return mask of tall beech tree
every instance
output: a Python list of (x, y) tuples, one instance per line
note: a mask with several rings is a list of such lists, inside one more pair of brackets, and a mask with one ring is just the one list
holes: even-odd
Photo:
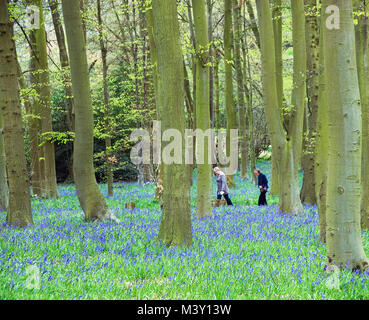
[(7, 210), (9, 201), (9, 193), (7, 176), (6, 165), (6, 158), (4, 140), (4, 135), (3, 131), (4, 127), (4, 122), (2, 112), (0, 108), (0, 209), (3, 210)]
[(101, 12), (101, 1), (97, 0), (97, 7), (98, 27), (98, 31), (100, 43), (100, 48), (102, 61), (103, 81), (104, 103), (105, 130), (105, 143), (106, 173), (107, 179), (108, 195), (111, 196), (113, 195), (113, 178), (112, 163), (110, 159), (111, 155), (111, 151), (112, 145), (109, 118), (110, 111), (109, 108), (109, 102), (108, 79), (108, 75), (107, 52), (106, 41), (104, 35), (103, 24)]
[(327, 171), (328, 155), (327, 151), (329, 146), (328, 110), (327, 94), (326, 89), (326, 76), (324, 50), (324, 36), (325, 30), (324, 21), (321, 17), (320, 22), (319, 61), (319, 82), (318, 103), (316, 133), (316, 141), (314, 163), (315, 190), (318, 207), (320, 231), (319, 232), (319, 241), (324, 242), (326, 241), (326, 210), (327, 188)]
[(305, 0), (306, 18), (306, 39), (307, 61), (307, 95), (308, 99), (307, 108), (308, 126), (307, 131), (308, 133), (304, 140), (304, 152), (302, 156), (302, 168), (304, 172), (303, 183), (300, 195), (302, 202), (307, 204), (316, 205), (315, 182), (315, 172), (314, 168), (315, 160), (315, 154), (316, 140), (315, 142), (318, 104), (319, 82), (319, 24), (317, 14), (317, 0)]
[[(177, 17), (177, 5), (175, 1), (169, 0), (164, 0), (160, 1), (153, 1), (152, 5), (154, 33), (156, 48), (158, 80), (157, 103), (160, 107), (163, 115), (162, 119), (162, 132), (170, 128), (179, 130), (182, 138), (182, 147), (184, 146), (185, 126), (184, 103), (184, 76), (182, 50), (180, 40), (179, 23)], [(187, 245), (192, 245), (192, 232), (190, 210), (190, 195), (188, 181), (188, 171), (185, 164), (168, 164), (163, 161), (162, 165), (163, 171), (163, 182), (164, 186), (163, 195), (163, 211), (158, 238), (168, 246)], [(162, 149), (168, 146), (168, 142), (162, 142)]]
[[(365, 87), (362, 89), (365, 93), (362, 104), (362, 168), (362, 182), (363, 190), (369, 190), (369, 92), (369, 54), (369, 43), (367, 35), (368, 29), (368, 23), (367, 8), (365, 8), (364, 23), (364, 31), (366, 35), (364, 44), (365, 48), (364, 63), (365, 68), (364, 73)], [(362, 196), (361, 203), (361, 225), (362, 229), (369, 230), (369, 197), (365, 196)]]
[[(354, 0), (353, 3), (354, 11), (356, 14), (357, 23), (355, 26), (355, 35), (356, 51), (357, 69), (359, 82), (362, 116), (362, 184), (364, 192), (369, 189), (369, 119), (369, 102), (368, 85), (369, 81), (367, 61), (368, 45), (368, 27), (367, 6), (365, 1), (361, 0)], [(361, 225), (362, 229), (369, 229), (369, 197), (362, 196), (361, 201)]]
[[(204, 131), (209, 130), (211, 126), (210, 122), (209, 93), (210, 80), (209, 69), (210, 57), (209, 52), (210, 46), (208, 36), (208, 29), (206, 13), (206, 0), (192, 0), (195, 34), (197, 46), (196, 63), (196, 123), (196, 128)], [(211, 134), (209, 138), (204, 138), (203, 146), (200, 143), (200, 139), (196, 139), (196, 152), (203, 155), (203, 164), (197, 164), (198, 171), (197, 188), (197, 217), (203, 217), (210, 216), (212, 212), (211, 201), (211, 191), (212, 187), (211, 172), (212, 166), (209, 162), (208, 146), (212, 144), (210, 140), (212, 137)]]
[[(329, 127), (329, 137), (326, 224), (327, 263), (339, 266), (365, 270), (368, 266), (368, 260), (362, 246), (360, 222), (361, 174), (361, 139), (362, 127), (361, 110), (355, 50), (355, 39), (352, 0), (323, 0), (323, 10), (324, 14), (329, 5), (335, 5), (339, 7), (340, 13), (339, 29), (326, 29), (324, 33), (324, 50), (325, 58)], [(325, 14), (323, 19), (328, 19), (328, 14)]]
[[(260, 34), (258, 26), (256, 17), (255, 16), (253, 5), (253, 1), (251, 0), (244, 0), (246, 1), (246, 5), (247, 11), (249, 15), (251, 27), (253, 33), (255, 38), (256, 43), (259, 49), (261, 49), (260, 38)], [(280, 0), (275, 0), (278, 1)]]
[(98, 187), (95, 176), (93, 164), (93, 115), (90, 88), (88, 67), (85, 42), (79, 3), (73, 0), (63, 0), (62, 3), (64, 20), (66, 32), (70, 62), (73, 94), (75, 102), (75, 131), (74, 154), (73, 170), (77, 193), (81, 206), (85, 214), (86, 221), (91, 221), (97, 219), (103, 221), (109, 219), (119, 221), (109, 209)]
[(242, 67), (241, 54), (241, 38), (242, 16), (241, 12), (242, 6), (239, 2), (239, 0), (234, 0), (233, 20), (234, 30), (234, 60), (236, 72), (237, 86), (237, 100), (238, 104), (239, 126), (240, 151), (241, 155), (241, 159), (240, 174), (242, 178), (248, 178), (248, 161), (249, 157), (248, 150), (248, 133), (247, 126), (248, 122), (246, 109), (245, 94), (244, 77), (243, 73), (245, 72)]
[(209, 54), (211, 58), (211, 62), (209, 70), (209, 90), (210, 112), (210, 119), (211, 127), (214, 128), (214, 73), (214, 54), (215, 54), (213, 42), (213, 10), (215, 2), (216, 1), (210, 0), (206, 0), (207, 12), (207, 22), (208, 32), (209, 50)]
[[(233, 1), (224, 1), (224, 40), (224, 53), (225, 75), (225, 94), (225, 103), (227, 122), (227, 137), (226, 150), (227, 156), (230, 156), (230, 129), (237, 129), (237, 114), (234, 106), (233, 93), (232, 65), (232, 44), (233, 38), (232, 15)], [(235, 187), (234, 175), (227, 175), (227, 182), (229, 187)]]
[(17, 76), (17, 64), (15, 44), (13, 40), (13, 22), (10, 21), (8, 10), (8, 0), (0, 0), (0, 106), (4, 121), (3, 133), (5, 143), (6, 163), (8, 171), (9, 191), (9, 204), (7, 212), (6, 221), (9, 225), (23, 226), (27, 226), (33, 223), (31, 208), (29, 183), (27, 172), (25, 150), (25, 145), (23, 137), (24, 133), (20, 100)]
[[(282, 0), (274, 0), (276, 1), (271, 1), (272, 9), (273, 26), (275, 47), (276, 72), (277, 82), (278, 108), (282, 111), (284, 104), (284, 95), (283, 90), (284, 86), (283, 75), (283, 62), (282, 39)], [(279, 192), (279, 184), (277, 168), (277, 159), (272, 154), (272, 177), (271, 186), (270, 190), (273, 195), (277, 195)], [(281, 118), (283, 113), (281, 111)]]
[[(248, 132), (247, 131), (248, 145), (248, 150), (252, 182), (255, 186), (257, 182), (257, 177), (254, 173), (256, 167), (256, 163), (254, 145), (254, 136), (253, 113), (253, 91), (252, 80), (250, 56), (248, 41), (247, 37), (241, 37), (242, 47), (241, 45), (242, 52), (244, 84), (246, 98), (247, 104), (246, 108), (247, 116), (246, 115)], [(243, 19), (243, 27), (242, 32), (247, 35), (248, 25), (246, 19)], [(246, 6), (243, 6), (243, 11), (241, 15), (244, 16), (246, 15)]]
[[(39, 134), (41, 126), (40, 103), (38, 97), (29, 97), (30, 107), (27, 113), (28, 117), (28, 124), (30, 144), (31, 175), (33, 196), (34, 195), (42, 197), (43, 193), (45, 181), (45, 171), (44, 164), (43, 149), (40, 145), (40, 139)], [(30, 49), (29, 50), (30, 54), (29, 67), (29, 82), (32, 89), (37, 93), (38, 89), (39, 79), (37, 54), (36, 35), (37, 30), (32, 28), (29, 32)]]
[(293, 32), (294, 62), (293, 87), (291, 107), (287, 115), (285, 115), (282, 123), (281, 111), (278, 106), (278, 95), (276, 75), (275, 47), (274, 38), (272, 17), (270, 5), (268, 0), (256, 0), (259, 22), (259, 26), (261, 42), (262, 66), (262, 78), (264, 93), (265, 110), (273, 149), (273, 154), (276, 160), (279, 184), (280, 190), (279, 207), (281, 211), (294, 214), (298, 214), (302, 212), (302, 207), (299, 195), (298, 178), (298, 168), (301, 151), (302, 141), (302, 128), (304, 112), (306, 60), (304, 4), (302, 0), (291, 1)]
[[(54, 29), (58, 45), (59, 50), (59, 54), (63, 83), (64, 87), (66, 116), (68, 129), (70, 132), (74, 132), (74, 102), (70, 77), (70, 70), (69, 59), (66, 45), (64, 29), (63, 28), (59, 10), (58, 1), (56, 0), (49, 0), (49, 7), (51, 12)], [(69, 143), (69, 149), (70, 159), (68, 164), (69, 176), (71, 178), (73, 178), (73, 143)]]
[(38, 92), (39, 96), (41, 123), (41, 142), (43, 150), (44, 166), (44, 183), (42, 193), (43, 196), (47, 198), (53, 198), (58, 197), (57, 183), (56, 179), (55, 158), (54, 145), (50, 136), (53, 130), (52, 125), (50, 99), (50, 89), (49, 76), (48, 57), (46, 43), (46, 35), (43, 11), (42, 0), (32, 0), (28, 2), (39, 8), (40, 24), (40, 28), (34, 31), (35, 39), (36, 60), (35, 58), (37, 76), (35, 78), (38, 82), (36, 88)]

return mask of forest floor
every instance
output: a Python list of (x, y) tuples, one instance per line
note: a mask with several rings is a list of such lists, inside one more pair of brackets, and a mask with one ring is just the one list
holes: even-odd
[[(369, 299), (369, 274), (355, 273), (343, 271), (338, 275), (328, 275), (324, 273), (325, 259), (325, 245), (318, 242), (318, 216), (316, 207), (305, 206), (303, 215), (296, 217), (279, 213), (276, 204), (279, 199), (268, 196), (270, 206), (262, 208), (256, 206), (258, 194), (257, 188), (248, 181), (242, 181), (236, 176), (237, 187), (231, 194), (235, 206), (215, 208), (211, 218), (204, 220), (197, 219), (195, 213), (195, 183), (192, 189), (192, 207), (193, 247), (179, 249), (167, 248), (156, 242), (161, 214), (159, 204), (153, 200), (155, 186), (149, 185), (141, 187), (134, 183), (115, 183), (114, 197), (107, 198), (109, 206), (123, 223), (85, 223), (73, 185), (59, 185), (60, 198), (52, 200), (32, 199), (35, 226), (24, 230), (5, 228), (5, 213), (0, 211), (0, 299)], [(40, 270), (40, 288), (29, 289), (29, 275)], [(369, 255), (369, 233), (363, 233), (363, 240), (367, 255)], [(136, 202), (137, 209), (124, 209), (124, 204), (131, 201)], [(261, 162), (260, 166), (270, 176), (269, 162)], [(106, 196), (106, 185), (100, 185), (102, 192)], [(212, 189), (215, 195), (215, 181)]]

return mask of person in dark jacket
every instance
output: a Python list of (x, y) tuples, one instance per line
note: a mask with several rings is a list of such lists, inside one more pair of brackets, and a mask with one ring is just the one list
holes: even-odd
[(266, 177), (261, 171), (260, 169), (256, 169), (254, 172), (258, 179), (258, 185), (260, 192), (259, 200), (258, 201), (258, 205), (261, 206), (267, 205), (266, 196), (266, 194), (268, 190), (268, 181)]
[(224, 197), (227, 202), (227, 205), (232, 206), (234, 205), (229, 197), (229, 189), (226, 182), (226, 177), (224, 173), (217, 167), (214, 168), (214, 173), (216, 174), (217, 188), (217, 199), (220, 200), (222, 196)]

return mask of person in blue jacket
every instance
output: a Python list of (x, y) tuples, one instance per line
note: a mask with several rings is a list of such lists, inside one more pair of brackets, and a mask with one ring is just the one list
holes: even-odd
[(230, 198), (229, 197), (229, 189), (226, 182), (226, 177), (224, 173), (217, 167), (214, 168), (214, 173), (216, 174), (217, 190), (217, 199), (220, 200), (222, 196), (224, 197), (226, 201), (228, 206), (233, 206), (233, 204)]
[(267, 205), (266, 196), (268, 189), (268, 181), (266, 177), (261, 171), (260, 169), (256, 169), (254, 172), (258, 179), (258, 186), (260, 191), (260, 195), (258, 201), (258, 205), (261, 206)]

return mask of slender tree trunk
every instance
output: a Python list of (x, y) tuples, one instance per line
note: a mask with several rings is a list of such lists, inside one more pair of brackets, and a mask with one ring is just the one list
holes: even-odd
[(277, 84), (278, 104), (280, 109), (284, 108), (283, 107), (284, 96), (283, 91), (284, 86), (283, 85), (283, 75), (282, 40), (282, 0), (276, 0), (272, 2), (272, 8), (273, 28), (274, 32), (275, 50), (276, 68)]
[(105, 147), (106, 169), (108, 194), (108, 196), (113, 196), (113, 175), (111, 157), (111, 136), (109, 120), (110, 115), (109, 108), (109, 96), (107, 78), (108, 67), (107, 62), (107, 49), (105, 45), (103, 31), (103, 23), (101, 15), (101, 5), (100, 0), (97, 0), (98, 29), (100, 44), (100, 48), (102, 60), (103, 77), (104, 107), (105, 129), (106, 133), (105, 142)]
[(211, 63), (209, 73), (209, 91), (210, 111), (210, 122), (212, 129), (214, 126), (214, 55), (213, 34), (213, 5), (212, 0), (207, 0), (207, 6), (208, 30), (209, 50), (209, 54), (211, 58)]
[[(153, 12), (151, 7), (145, 9), (145, 13), (148, 35), (149, 39), (150, 53), (151, 61), (153, 68), (153, 79), (155, 96), (156, 112), (157, 120), (160, 121), (162, 116), (161, 106), (158, 103), (158, 72), (157, 55), (156, 44), (154, 34), (154, 23)], [(163, 183), (163, 174), (162, 163), (158, 167), (156, 181), (155, 193), (155, 197), (163, 206), (163, 196), (162, 198), (164, 188)]]
[(252, 4), (253, 1), (249, 0), (246, 0), (246, 5), (250, 20), (251, 24), (251, 28), (253, 32), (258, 48), (261, 49), (260, 36), (259, 30), (256, 17), (255, 18), (254, 10)]
[[(245, 75), (245, 85), (248, 90), (246, 88), (246, 92), (248, 104), (247, 110), (248, 130), (249, 149), (250, 165), (252, 181), (253, 185), (257, 185), (257, 177), (254, 172), (256, 169), (256, 162), (254, 142), (254, 135), (253, 112), (253, 93), (252, 80), (251, 65), (249, 53), (249, 47), (247, 41), (247, 39), (243, 39), (242, 44), (243, 55)], [(246, 30), (246, 25), (244, 25), (244, 30)], [(249, 83), (249, 85), (246, 84)]]
[[(282, 111), (284, 99), (283, 88), (283, 70), (282, 47), (282, 0), (276, 0), (272, 2), (272, 11), (273, 25), (275, 48), (276, 70), (277, 84), (278, 106), (281, 111), (281, 118), (283, 113)], [(279, 182), (278, 177), (279, 173), (277, 172), (276, 159), (272, 153), (272, 173), (271, 194), (275, 195), (279, 194)]]
[(276, 158), (277, 171), (279, 175), (280, 190), (279, 207), (282, 212), (294, 214), (298, 214), (302, 212), (302, 207), (299, 196), (298, 179), (297, 160), (301, 152), (302, 138), (302, 129), (304, 106), (305, 75), (306, 69), (305, 40), (304, 9), (302, 0), (292, 1), (291, 5), (293, 22), (294, 66), (294, 88), (292, 94), (292, 104), (294, 107), (290, 112), (286, 121), (285, 126), (288, 130), (286, 134), (283, 128), (280, 111), (278, 107), (278, 94), (276, 82), (276, 67), (275, 56), (270, 54), (275, 52), (272, 17), (268, 0), (257, 0), (257, 6), (259, 19), (262, 57), (262, 75), (264, 94), (266, 115), (269, 128), (269, 132), (272, 142), (273, 154)]
[(280, 202), (281, 211), (298, 214), (302, 212), (302, 207), (299, 194), (298, 171), (301, 156), (302, 144), (303, 123), (305, 107), (306, 73), (306, 53), (305, 30), (304, 0), (293, 0), (291, 2), (293, 33), (294, 60), (293, 69), (293, 85), (291, 106), (293, 106), (287, 116), (285, 116), (287, 131), (284, 153), (282, 163), (283, 167), (279, 174)]
[(275, 172), (281, 172), (281, 164), (283, 153), (284, 152), (286, 135), (282, 126), (280, 111), (278, 103), (278, 98), (276, 70), (275, 51), (275, 47), (272, 18), (268, 0), (257, 0), (256, 2), (259, 19), (261, 46), (262, 70), (262, 79), (264, 92), (265, 110), (266, 115), (269, 126), (269, 134), (271, 138), (273, 153), (273, 158), (276, 158), (275, 165), (276, 165)]
[(75, 102), (75, 125), (74, 162), (74, 175), (77, 193), (81, 206), (85, 214), (86, 221), (98, 219), (103, 221), (107, 219), (118, 220), (109, 209), (98, 187), (95, 176), (93, 164), (93, 116), (91, 99), (87, 58), (79, 3), (73, 0), (63, 0), (62, 2), (69, 54), (70, 60), (72, 84)]
[(293, 145), (294, 164), (296, 180), (298, 181), (298, 171), (301, 161), (303, 133), (303, 125), (305, 110), (306, 86), (306, 56), (305, 23), (304, 0), (291, 0), (292, 19), (293, 31), (292, 33), (293, 37), (294, 58), (293, 69), (293, 86), (291, 103), (292, 109), (288, 120), (290, 128), (288, 128), (288, 134), (291, 138)]
[[(153, 92), (150, 86), (149, 59), (148, 36), (145, 13), (139, 3), (139, 27), (140, 35), (142, 43), (141, 46), (142, 62), (142, 77), (141, 94), (143, 97), (143, 127), (150, 132), (151, 137), (151, 118), (150, 113), (153, 108), (153, 105), (150, 100)], [(152, 163), (148, 164), (143, 164), (143, 178), (145, 183), (152, 181), (153, 177), (153, 167)]]
[[(190, 37), (193, 48), (196, 52), (197, 48), (196, 39), (195, 34), (193, 20), (190, 2), (191, 1), (187, 0), (188, 20), (189, 23)], [(196, 72), (196, 58), (194, 54), (192, 52), (191, 57), (192, 62), (193, 90), (193, 99), (195, 106), (196, 104), (196, 88), (197, 84), (196, 81), (197, 77)], [(194, 118), (196, 118), (196, 108), (194, 108), (195, 113), (194, 114)]]
[(10, 225), (23, 226), (27, 226), (33, 223), (31, 208), (29, 184), (26, 164), (24, 136), (24, 130), (22, 126), (22, 116), (17, 77), (17, 65), (15, 44), (13, 40), (13, 24), (9, 21), (8, 4), (8, 0), (0, 0), (0, 104), (4, 122), (3, 132), (5, 144), (6, 164), (8, 170), (9, 188), (9, 204), (6, 219), (6, 223)]
[(44, 195), (45, 185), (45, 178), (44, 151), (42, 147), (40, 147), (40, 139), (39, 137), (41, 125), (41, 115), (39, 93), (39, 86), (40, 82), (39, 75), (39, 52), (36, 40), (36, 29), (31, 29), (29, 35), (31, 46), (30, 50), (29, 75), (29, 79), (32, 89), (34, 89), (38, 96), (30, 98), (31, 107), (29, 113), (29, 126), (30, 146), (31, 168), (32, 190), (33, 194), (41, 197)]
[[(185, 102), (187, 110), (187, 126), (188, 128), (192, 128), (194, 131), (196, 128), (196, 108), (194, 105), (194, 100), (196, 101), (196, 91), (195, 93), (194, 91), (195, 95), (193, 100), (191, 93), (190, 83), (188, 74), (187, 69), (184, 58), (183, 58), (184, 80), (185, 98)], [(193, 172), (195, 167), (196, 159), (195, 152), (193, 155), (193, 164), (189, 164), (188, 167), (188, 177), (189, 185), (192, 186), (193, 182)], [(194, 144), (196, 147), (196, 135), (194, 138)], [(195, 75), (196, 73), (196, 68), (195, 70)], [(197, 81), (197, 78), (194, 80)]]
[(308, 134), (304, 142), (306, 147), (302, 159), (302, 167), (304, 174), (303, 183), (300, 195), (302, 203), (304, 203), (313, 205), (317, 203), (315, 191), (315, 172), (314, 168), (315, 160), (315, 145), (316, 127), (318, 108), (319, 78), (319, 29), (317, 13), (317, 0), (305, 0), (306, 16), (306, 30), (307, 66), (307, 91), (308, 101), (307, 108), (308, 126), (307, 130)]
[[(51, 113), (50, 90), (48, 60), (46, 40), (45, 22), (44, 21), (42, 0), (39, 0), (40, 16), (40, 29), (38, 35), (37, 44), (39, 47), (40, 71), (40, 84), (41, 86), (40, 91), (41, 113), (42, 118), (41, 121), (42, 133), (45, 134), (53, 131)], [(47, 198), (57, 198), (58, 196), (56, 173), (54, 143), (47, 139), (46, 138), (43, 146), (45, 158), (45, 191), (44, 193)]]
[(0, 109), (0, 210), (7, 210), (9, 202), (9, 192), (7, 175), (6, 162), (5, 148), (4, 141), (4, 124), (2, 112)]
[[(196, 129), (200, 129), (204, 131), (210, 129), (211, 125), (210, 126), (209, 89), (209, 68), (208, 64), (210, 60), (209, 49), (208, 28), (206, 16), (206, 5), (205, 0), (193, 0), (192, 2), (197, 49), (196, 68), (197, 81), (196, 92)], [(212, 166), (209, 161), (208, 146), (212, 143), (208, 139), (204, 138), (203, 146), (199, 143), (199, 139), (196, 139), (196, 152), (203, 155), (203, 163), (198, 163), (197, 166), (198, 171), (197, 188), (197, 216), (201, 218), (211, 216), (212, 212), (211, 201), (211, 191), (212, 187), (211, 172)]]
[(36, 78), (38, 80), (37, 87), (39, 95), (41, 122), (41, 139), (44, 156), (44, 177), (45, 177), (43, 189), (43, 196), (47, 198), (54, 198), (58, 197), (57, 183), (56, 179), (55, 158), (54, 145), (47, 133), (53, 132), (51, 115), (50, 98), (49, 69), (48, 71), (48, 59), (46, 43), (46, 35), (42, 2), (41, 0), (33, 0), (29, 2), (39, 8), (40, 16), (40, 28), (35, 31), (35, 47), (37, 48), (36, 55), (36, 71), (38, 74)]
[[(225, 72), (225, 104), (227, 119), (227, 137), (226, 150), (227, 156), (230, 156), (230, 129), (237, 129), (237, 115), (236, 111), (234, 107), (233, 94), (232, 64), (232, 43), (233, 39), (232, 24), (232, 1), (225, 1), (224, 4), (225, 17), (224, 18), (224, 50)], [(227, 175), (227, 183), (229, 187), (235, 187), (234, 175)]]
[(325, 30), (324, 25), (324, 21), (321, 17), (320, 26), (319, 61), (319, 85), (318, 102), (317, 127), (314, 170), (315, 184), (315, 190), (318, 207), (320, 228), (319, 237), (319, 241), (324, 242), (326, 241), (326, 207), (327, 185), (328, 155), (327, 151), (329, 146), (328, 109), (326, 86), (326, 74), (324, 56), (324, 36)]
[[(33, 113), (33, 109), (34, 105), (32, 105), (31, 101), (28, 97), (24, 102), (25, 111), (28, 116), (28, 130), (30, 142), (31, 173), (31, 177), (32, 183), (33, 194), (40, 196), (42, 195), (42, 191), (40, 187), (40, 168), (38, 152), (39, 149), (38, 144), (38, 127), (39, 118)], [(19, 63), (18, 56), (16, 56), (17, 64), (17, 71), (19, 88), (22, 90), (26, 90), (27, 88), (26, 81), (23, 74)], [(32, 74), (32, 70), (35, 70), (30, 62), (30, 74)]]
[(86, 4), (86, 0), (79, 0), (80, 4), (80, 8), (82, 23), (83, 35), (83, 39), (86, 43), (87, 39), (87, 34), (86, 21), (87, 13)]
[(218, 133), (220, 129), (221, 128), (220, 109), (220, 93), (219, 86), (220, 88), (219, 73), (219, 59), (217, 55), (217, 53), (215, 57), (214, 68), (214, 86), (215, 106), (215, 110), (216, 124), (215, 126)]
[[(325, 59), (328, 100), (329, 129), (328, 177), (327, 192), (326, 230), (327, 252), (327, 264), (357, 269), (367, 269), (368, 261), (362, 246), (360, 222), (361, 146), (361, 139), (362, 125), (360, 99), (355, 51), (355, 37), (352, 13), (353, 9), (351, 0), (323, 0), (323, 13), (328, 5), (337, 5), (340, 10), (340, 31), (326, 29), (324, 37), (324, 54), (330, 59)], [(328, 18), (326, 13), (324, 19)]]
[[(62, 24), (58, 6), (58, 2), (55, 0), (49, 0), (49, 6), (51, 11), (54, 29), (58, 45), (59, 51), (60, 62), (62, 69), (64, 88), (66, 110), (66, 114), (68, 129), (71, 133), (75, 131), (75, 123), (74, 102), (71, 83), (70, 78), (70, 70), (69, 61), (65, 39), (65, 36)], [(73, 180), (73, 142), (69, 142), (69, 150), (70, 158), (68, 164), (68, 178)]]
[(235, 35), (234, 40), (234, 50), (235, 64), (237, 83), (237, 96), (238, 100), (239, 120), (239, 132), (241, 159), (241, 178), (248, 178), (248, 137), (247, 126), (248, 122), (246, 108), (244, 86), (244, 78), (242, 65), (241, 58), (241, 27), (242, 23), (241, 18), (242, 18), (241, 11), (242, 7), (239, 3), (239, 0), (234, 0), (234, 11), (233, 9), (234, 17), (233, 22)]
[(195, 114), (195, 108), (193, 99), (191, 93), (190, 83), (189, 79), (186, 65), (184, 60), (183, 59), (184, 77), (185, 100), (186, 104), (188, 121), (188, 127), (194, 129), (195, 129), (196, 126), (195, 121), (196, 123)]
[[(184, 143), (185, 120), (183, 107), (184, 103), (184, 78), (182, 50), (180, 40), (179, 24), (177, 18), (177, 7), (176, 2), (169, 0), (163, 0), (152, 2), (153, 13), (155, 40), (157, 50), (158, 74), (158, 88), (157, 103), (160, 105), (165, 116), (162, 120), (162, 132), (170, 128), (177, 129), (182, 135), (182, 147)], [(188, 245), (192, 245), (192, 234), (190, 210), (190, 195), (188, 185), (186, 182), (187, 177), (187, 166), (183, 164), (167, 164), (163, 162), (162, 166), (163, 170), (163, 181), (164, 186), (163, 197), (163, 213), (158, 238), (164, 242), (167, 246)], [(167, 143), (163, 143), (161, 148), (164, 148)]]

